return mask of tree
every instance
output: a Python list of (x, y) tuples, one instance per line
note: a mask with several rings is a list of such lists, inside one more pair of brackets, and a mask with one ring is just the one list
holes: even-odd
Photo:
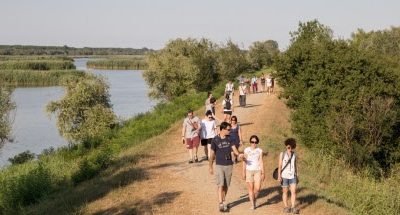
[(233, 42), (229, 40), (226, 45), (225, 45), (218, 50), (218, 73), (221, 79), (224, 80), (231, 80), (237, 77), (243, 72), (249, 68), (249, 64), (246, 58), (245, 52), (238, 47), (239, 46), (233, 43)]
[(87, 79), (69, 81), (66, 85), (66, 94), (61, 100), (52, 102), (48, 104), (47, 109), (48, 113), (55, 113), (57, 116), (57, 124), (59, 131), (65, 138), (73, 143), (77, 143), (87, 141), (94, 139), (100, 138), (111, 128), (116, 124), (116, 117), (111, 108), (109, 91), (109, 88), (104, 79), (90, 75)]
[(190, 38), (185, 40), (179, 39), (169, 41), (165, 47), (156, 53), (150, 53), (148, 56), (148, 68), (143, 74), (144, 78), (150, 87), (150, 96), (154, 98), (171, 99), (177, 96), (179, 96), (191, 90), (201, 91), (210, 90), (215, 83), (215, 79), (217, 78), (215, 68), (216, 68), (215, 45), (206, 39), (202, 39), (199, 41)]
[(257, 41), (255, 42), (250, 46), (248, 56), (249, 54), (249, 60), (252, 68), (256, 70), (260, 70), (261, 69), (265, 66), (272, 66), (275, 61), (275, 60), (279, 53), (278, 43), (276, 41), (272, 40), (268, 40), (266, 41)]
[(16, 108), (15, 107), (15, 103), (11, 101), (11, 94), (10, 90), (8, 90), (2, 87), (0, 87), (0, 143), (1, 143), (8, 139), (11, 132), (11, 111)]

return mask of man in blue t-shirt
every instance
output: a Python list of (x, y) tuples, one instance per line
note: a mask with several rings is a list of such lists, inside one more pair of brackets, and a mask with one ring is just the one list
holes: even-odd
[(225, 200), (230, 183), (232, 174), (233, 164), (231, 153), (233, 151), (235, 155), (239, 156), (239, 158), (244, 158), (242, 153), (240, 154), (234, 144), (230, 140), (228, 136), (230, 132), (231, 126), (228, 122), (222, 122), (220, 126), (220, 134), (214, 137), (211, 143), (211, 150), (209, 162), (209, 171), (212, 176), (214, 172), (213, 167), (214, 157), (216, 160), (216, 180), (218, 188), (219, 205), (219, 209), (222, 213), (228, 211), (228, 207), (225, 203)]

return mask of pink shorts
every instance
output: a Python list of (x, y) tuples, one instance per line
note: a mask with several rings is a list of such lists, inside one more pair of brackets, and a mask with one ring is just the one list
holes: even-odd
[(195, 136), (197, 137), (190, 138), (186, 138), (186, 145), (187, 149), (193, 149), (194, 147), (198, 147), (200, 142), (200, 140), (199, 136)]

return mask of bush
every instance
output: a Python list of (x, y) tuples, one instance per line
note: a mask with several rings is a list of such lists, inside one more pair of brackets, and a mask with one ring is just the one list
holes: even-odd
[(116, 123), (116, 116), (112, 111), (110, 102), (109, 87), (101, 77), (90, 76), (86, 79), (76, 80), (67, 83), (65, 96), (60, 101), (48, 103), (47, 110), (50, 113), (56, 113), (57, 117), (57, 125), (60, 133), (68, 140), (74, 143), (80, 143), (95, 138), (100, 138), (112, 128)]
[(14, 156), (13, 158), (9, 158), (8, 160), (13, 164), (20, 164), (33, 160), (35, 158), (35, 154), (31, 152), (29, 151), (30, 150), (26, 151)]
[(14, 108), (15, 110), (15, 103), (11, 101), (11, 94), (10, 90), (8, 90), (1, 86), (0, 89), (0, 144), (7, 139), (8, 139), (11, 131), (11, 117), (10, 113)]
[[(16, 169), (12, 168), (9, 170), (5, 170), (0, 176), (0, 212), (12, 211), (19, 208), (19, 207), (28, 205), (37, 202), (41, 198), (51, 192), (52, 188), (51, 174), (49, 170), (39, 162), (34, 165), (26, 166), (21, 166)], [(17, 170), (19, 171), (12, 171)]]

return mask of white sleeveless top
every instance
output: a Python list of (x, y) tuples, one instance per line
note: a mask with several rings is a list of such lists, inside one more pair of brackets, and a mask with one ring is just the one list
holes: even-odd
[[(294, 153), (290, 163), (282, 172), (281, 177), (287, 179), (291, 179), (295, 178), (295, 169), (296, 153), (292, 152), (293, 153)], [(290, 158), (290, 157), (286, 151), (284, 153), (283, 151), (284, 158), (283, 156), (282, 168), (287, 164)], [(281, 154), (282, 156), (282, 153)]]
[(250, 170), (253, 171), (257, 170), (261, 170), (260, 159), (260, 158), (262, 155), (262, 149), (258, 148), (255, 148), (253, 151), (251, 147), (247, 147), (244, 151), (244, 155), (245, 153), (247, 155), (246, 162), (246, 170)]

